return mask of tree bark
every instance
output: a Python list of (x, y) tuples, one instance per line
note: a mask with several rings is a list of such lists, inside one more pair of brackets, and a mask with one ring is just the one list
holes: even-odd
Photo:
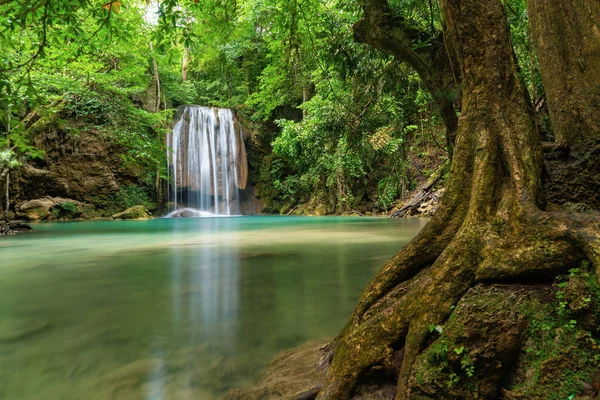
[[(546, 211), (541, 191), (541, 178), (543, 167), (542, 147), (533, 125), (523, 86), (517, 72), (504, 7), (499, 0), (440, 0), (441, 6), (458, 53), (463, 86), (462, 104), (449, 183), (436, 214), (415, 239), (389, 261), (366, 287), (352, 316), (339, 336), (331, 343), (323, 361), (328, 367), (326, 380), (317, 398), (321, 400), (349, 400), (356, 386), (372, 371), (381, 370), (397, 376), (396, 400), (412, 398), (410, 382), (415, 363), (427, 346), (430, 327), (445, 323), (464, 294), (480, 282), (524, 281), (550, 279), (587, 259), (600, 273), (600, 218), (592, 215)], [(499, 392), (501, 383), (499, 379), (486, 393), (476, 394), (482, 398), (494, 398)]]
[(600, 2), (596, 0), (527, 0), (528, 12), (541, 71), (542, 78), (548, 101), (548, 106), (556, 143), (572, 147), (592, 137), (600, 137)]
[(189, 51), (187, 47), (184, 47), (184, 49), (182, 59), (182, 82), (186, 82), (188, 80), (189, 62)]
[(149, 47), (152, 53), (153, 73), (154, 78), (156, 86), (156, 98), (154, 106), (154, 112), (160, 112), (161, 94), (161, 88), (160, 77), (159, 73), (156, 59), (154, 53), (154, 48), (152, 42), (149, 42)]
[[(446, 127), (447, 147), (451, 151), (455, 140), (458, 124), (457, 111), (454, 104), (460, 96), (459, 90), (460, 72), (452, 51), (452, 43), (440, 32), (428, 32), (419, 29), (409, 24), (401, 17), (393, 17), (390, 8), (388, 0), (361, 0), (361, 4), (364, 12), (362, 19), (354, 25), (354, 35), (356, 40), (370, 45), (393, 56), (400, 61), (408, 64), (418, 73), (424, 85), (433, 98), (436, 108)], [(419, 49), (414, 48), (414, 44), (418, 40), (429, 44)]]

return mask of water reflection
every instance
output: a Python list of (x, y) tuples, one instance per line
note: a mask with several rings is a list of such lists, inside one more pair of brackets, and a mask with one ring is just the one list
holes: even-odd
[(103, 222), (39, 225), (37, 234), (8, 239), (13, 247), (0, 247), (0, 338), (4, 327), (29, 319), (48, 323), (49, 328), (21, 340), (0, 344), (0, 398), (26, 400), (48, 399), (149, 400), (175, 399), (216, 400), (229, 388), (249, 385), (277, 352), (307, 341), (335, 335), (344, 324), (365, 284), (378, 268), (421, 228), (423, 222), (343, 218), (205, 218), (194, 220), (163, 220), (135, 222)]

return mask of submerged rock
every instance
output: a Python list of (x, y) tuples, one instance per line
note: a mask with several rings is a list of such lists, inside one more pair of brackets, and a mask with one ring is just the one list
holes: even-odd
[(43, 332), (50, 328), (50, 324), (47, 320), (31, 319), (6, 319), (4, 320), (0, 320), (0, 344), (5, 343), (13, 342), (30, 338)]
[(142, 205), (137, 205), (126, 210), (120, 213), (113, 215), (113, 219), (133, 220), (136, 219), (147, 219), (152, 218), (152, 214)]

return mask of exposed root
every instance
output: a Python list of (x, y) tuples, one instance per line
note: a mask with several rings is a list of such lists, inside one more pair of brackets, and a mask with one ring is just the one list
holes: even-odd
[[(590, 260), (598, 272), (600, 263), (600, 220), (597, 216), (539, 212), (526, 218), (529, 225), (504, 226), (507, 221), (484, 225), (475, 230), (461, 229), (432, 265), (421, 268), (410, 280), (410, 274), (417, 266), (416, 261), (399, 271), (392, 272), (393, 259), (379, 275), (390, 279), (383, 283), (376, 278), (365, 292), (368, 301), (360, 301), (364, 308), (361, 313), (356, 313), (351, 322), (333, 344), (334, 350), (327, 354), (333, 357), (325, 383), (318, 397), (319, 400), (334, 399), (338, 400), (349, 399), (359, 381), (375, 369), (382, 369), (388, 373), (398, 372), (397, 400), (408, 398), (408, 383), (416, 361), (422, 352), (430, 335), (430, 327), (444, 323), (464, 294), (478, 282), (512, 282), (551, 281), (556, 276), (579, 264), (584, 259)], [(398, 350), (402, 351), (402, 360), (398, 371), (397, 359), (394, 355)], [(404, 279), (390, 289), (392, 275), (397, 280)], [(413, 246), (426, 241), (422, 240), (413, 242)]]

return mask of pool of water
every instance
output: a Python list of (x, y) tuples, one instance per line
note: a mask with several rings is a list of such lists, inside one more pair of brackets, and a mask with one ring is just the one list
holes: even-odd
[(417, 219), (399, 220), (371, 218), (233, 217), (229, 218), (161, 219), (146, 221), (90, 221), (34, 224), (34, 233), (0, 239), (0, 399), (17, 400), (141, 399), (146, 400), (178, 399), (217, 400), (230, 388), (251, 385), (274, 354), (313, 339), (332, 337), (343, 327), (366, 283), (381, 266), (419, 231), (426, 221)]

